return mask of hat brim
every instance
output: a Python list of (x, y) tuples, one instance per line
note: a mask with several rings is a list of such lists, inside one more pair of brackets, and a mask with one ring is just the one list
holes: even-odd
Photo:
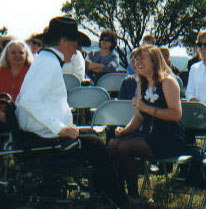
[[(63, 35), (62, 33), (62, 36), (69, 37), (67, 38), (73, 40), (78, 41), (78, 46), (83, 46), (87, 47), (91, 46), (91, 41), (89, 37), (84, 33), (81, 31), (77, 31), (77, 33), (74, 37), (74, 34), (70, 35), (72, 34), (65, 34)], [(44, 42), (46, 43), (51, 41), (57, 38), (52, 34), (48, 32), (44, 32), (46, 33), (39, 34), (39, 35)]]
[(91, 46), (91, 41), (89, 37), (84, 33), (80, 31), (78, 31), (78, 36), (79, 34), (78, 39), (78, 44), (79, 46), (83, 46), (87, 47)]

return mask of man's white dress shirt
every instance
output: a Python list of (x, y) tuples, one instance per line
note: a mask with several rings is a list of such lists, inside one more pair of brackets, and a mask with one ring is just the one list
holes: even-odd
[(189, 73), (189, 76), (188, 83), (185, 95), (186, 95), (186, 99), (189, 100), (192, 98), (197, 98), (200, 102), (205, 103), (206, 103), (206, 65), (202, 62), (204, 61), (200, 61), (200, 62), (193, 64)]
[[(17, 107), (16, 112), (17, 118), (20, 126), (23, 130), (33, 132), (43, 137), (56, 137), (62, 128), (73, 123), (73, 119), (72, 114), (67, 102), (67, 94), (66, 87), (64, 81), (61, 67), (59, 61), (54, 54), (48, 51), (41, 51), (37, 57), (32, 64), (28, 71), (23, 82), (20, 92), (16, 100)], [(50, 48), (54, 51), (59, 55), (62, 60), (64, 60), (63, 54), (59, 51), (53, 48)]]
[(71, 59), (71, 62), (68, 63), (68, 62), (64, 64), (63, 69), (63, 74), (71, 74), (77, 76), (81, 82), (82, 81), (85, 80), (85, 61), (83, 57), (81, 52), (78, 50), (77, 50), (76, 54), (73, 55)]

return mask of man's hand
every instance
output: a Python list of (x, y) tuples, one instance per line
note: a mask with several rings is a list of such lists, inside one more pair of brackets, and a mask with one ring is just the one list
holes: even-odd
[(68, 138), (72, 139), (76, 139), (79, 135), (79, 128), (77, 126), (73, 125), (69, 125), (67, 126), (66, 126), (63, 128), (62, 129), (58, 134), (59, 136)]

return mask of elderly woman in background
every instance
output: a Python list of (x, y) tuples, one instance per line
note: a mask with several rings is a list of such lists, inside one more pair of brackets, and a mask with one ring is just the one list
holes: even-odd
[(139, 195), (137, 189), (137, 179), (138, 173), (134, 156), (140, 156), (152, 158), (164, 158), (176, 156), (185, 151), (184, 132), (181, 122), (182, 113), (180, 97), (180, 88), (171, 70), (166, 63), (159, 48), (151, 45), (145, 45), (135, 50), (133, 57), (135, 61), (134, 67), (137, 71), (138, 79), (138, 97), (132, 100), (132, 104), (136, 109), (136, 113), (125, 128), (118, 127), (115, 132), (116, 138), (111, 140), (109, 144), (111, 155), (119, 174), (119, 180), (124, 190), (124, 181), (126, 180), (129, 195), (139, 199)]
[(115, 72), (119, 64), (119, 57), (114, 51), (114, 50), (116, 46), (116, 36), (112, 31), (108, 30), (105, 30), (101, 33), (99, 43), (100, 50), (96, 51), (91, 51), (86, 58), (86, 73), (89, 78), (95, 83), (96, 83), (99, 78), (104, 74), (110, 72)]
[(31, 50), (31, 53), (32, 51), (34, 57), (35, 57), (39, 54), (37, 53), (42, 49), (43, 45), (43, 41), (42, 34), (33, 34), (26, 40), (26, 44), (27, 42)]
[[(4, 92), (9, 93), (12, 97), (15, 102), (15, 100), (19, 92), (26, 73), (27, 72), (30, 65), (33, 60), (33, 56), (29, 48), (23, 41), (17, 40), (12, 40), (7, 44), (2, 53), (0, 60), (0, 93)], [(5, 121), (6, 123), (4, 112), (2, 108), (0, 110), (0, 131), (4, 126)]]

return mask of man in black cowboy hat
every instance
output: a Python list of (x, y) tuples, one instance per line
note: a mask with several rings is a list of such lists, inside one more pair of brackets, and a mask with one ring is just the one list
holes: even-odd
[(44, 44), (48, 47), (41, 51), (31, 66), (26, 76), (16, 102), (17, 107), (16, 112), (17, 118), (21, 129), (31, 132), (39, 136), (42, 139), (35, 142), (47, 145), (52, 144), (53, 138), (58, 138), (58, 141), (65, 140), (66, 137), (69, 140), (74, 140), (78, 137), (81, 142), (81, 148), (80, 152), (83, 158), (89, 160), (95, 169), (93, 176), (96, 186), (103, 190), (115, 202), (122, 208), (129, 208), (128, 199), (124, 192), (120, 190), (118, 185), (116, 182), (116, 176), (107, 150), (103, 143), (96, 137), (86, 136), (79, 136), (79, 129), (73, 123), (72, 114), (67, 102), (67, 93), (62, 74), (61, 63), (64, 61), (70, 62), (72, 56), (76, 51), (77, 45), (86, 46), (90, 45), (90, 39), (83, 33), (78, 31), (77, 22), (73, 19), (65, 16), (63, 17), (55, 17), (50, 22), (47, 32), (43, 34)]

